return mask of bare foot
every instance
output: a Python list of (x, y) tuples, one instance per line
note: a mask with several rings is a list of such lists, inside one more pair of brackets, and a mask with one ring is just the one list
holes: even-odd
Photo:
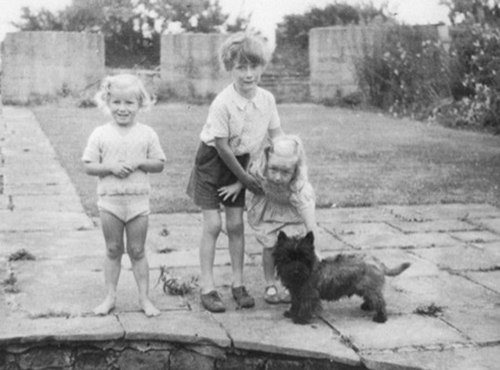
[(147, 317), (151, 317), (160, 315), (161, 311), (157, 309), (149, 299), (148, 299), (141, 302), (141, 307)]
[(111, 297), (106, 297), (104, 301), (92, 311), (95, 315), (99, 315), (101, 316), (109, 314), (109, 312), (115, 308), (115, 303), (116, 299)]

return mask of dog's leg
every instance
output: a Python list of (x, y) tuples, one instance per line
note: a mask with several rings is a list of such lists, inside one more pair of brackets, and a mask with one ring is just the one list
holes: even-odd
[(284, 316), (288, 318), (292, 318), (292, 319), (297, 316), (298, 309), (299, 303), (297, 299), (297, 294), (296, 292), (292, 292), (289, 288), (289, 290), (291, 297), (291, 304), (289, 309), (284, 312)]
[(315, 314), (319, 312), (321, 308), (321, 305), (319, 296), (319, 292), (309, 284), (305, 284), (300, 291), (297, 297), (297, 310), (292, 318), (295, 323), (302, 324), (306, 324), (310, 322)]
[(373, 310), (373, 306), (366, 297), (364, 297), (364, 301), (361, 305), (360, 308), (364, 311), (371, 311)]
[(379, 323), (383, 323), (387, 321), (386, 303), (381, 292), (376, 291), (372, 291), (366, 293), (363, 298), (364, 298), (365, 302), (362, 306), (367, 302), (369, 302), (368, 305), (375, 311), (375, 315), (372, 320)]

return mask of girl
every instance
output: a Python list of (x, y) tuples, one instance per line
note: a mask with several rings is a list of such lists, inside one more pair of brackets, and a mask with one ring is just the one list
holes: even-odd
[(107, 295), (102, 303), (93, 310), (96, 315), (106, 315), (115, 307), (117, 286), (121, 268), (121, 259), (124, 252), (124, 233), (126, 237), (126, 249), (132, 264), (132, 271), (138, 287), (140, 304), (146, 316), (157, 316), (160, 312), (148, 298), (149, 280), (149, 268), (145, 252), (145, 244), (148, 226), (150, 188), (148, 174), (161, 172), (164, 166), (165, 156), (156, 133), (151, 128), (136, 121), (139, 110), (148, 108), (154, 103), (138, 77), (127, 74), (122, 74), (105, 78), (96, 97), (97, 104), (112, 116), (112, 121), (95, 129), (90, 136), (82, 158), (87, 174), (98, 177), (98, 205), (106, 249), (104, 272)]
[(288, 236), (303, 235), (310, 231), (316, 234), (315, 203), (315, 193), (308, 179), (305, 153), (300, 137), (293, 135), (285, 135), (273, 139), (270, 146), (265, 147), (261, 154), (252, 164), (249, 171), (260, 183), (264, 194), (253, 194), (249, 197), (248, 210), (248, 223), (256, 233), (256, 238), (263, 247), (263, 267), (266, 286), (264, 298), (267, 303), (289, 302), (289, 295), (285, 292), (284, 297), (280, 298), (276, 285), (273, 252), (279, 231), (284, 231)]
[[(274, 96), (269, 92), (257, 86), (269, 57), (265, 50), (263, 40), (241, 32), (226, 39), (220, 50), (220, 58), (226, 70), (230, 72), (233, 83), (220, 92), (211, 104), (207, 120), (200, 135), (201, 142), (198, 148), (187, 191), (197, 205), (202, 208), (203, 218), (203, 228), (200, 246), (201, 284), (201, 303), (210, 312), (224, 312), (225, 307), (215, 287), (213, 276), (213, 270), (216, 242), (221, 230), (220, 205), (224, 206), (226, 217), (226, 224), (233, 275), (232, 288), (232, 295), (239, 307), (246, 308), (254, 306), (254, 300), (246, 290), (243, 280), (244, 252), (244, 234), (243, 211), (245, 203), (245, 192), (243, 186), (255, 192), (260, 191), (258, 182), (245, 171), (251, 154), (256, 153), (268, 134), (272, 137), (282, 134)], [(225, 196), (219, 193), (220, 188), (238, 181), (244, 185)]]

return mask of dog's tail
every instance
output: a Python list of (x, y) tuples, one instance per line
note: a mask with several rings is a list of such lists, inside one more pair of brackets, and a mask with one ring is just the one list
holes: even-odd
[(411, 264), (407, 262), (406, 263), (402, 263), (402, 264), (396, 267), (390, 269), (383, 265), (384, 273), (385, 275), (390, 276), (396, 276), (400, 274), (408, 268)]

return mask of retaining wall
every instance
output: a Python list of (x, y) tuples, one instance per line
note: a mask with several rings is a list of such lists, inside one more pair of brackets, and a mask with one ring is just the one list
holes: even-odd
[(102, 35), (85, 33), (61, 32), (37, 32), (20, 32), (7, 34), (4, 41), (2, 51), (2, 99), (3, 103), (20, 104), (25, 104), (31, 101), (81, 92), (90, 86), (97, 83), (105, 74), (104, 39)]
[(55, 369), (78, 370), (90, 369), (95, 370), (120, 369), (125, 370), (154, 370), (158, 369), (183, 370), (258, 370), (291, 369), (314, 370), (364, 370), (363, 365), (355, 366), (347, 365), (327, 359), (321, 359), (298, 357), (251, 351), (237, 350), (225, 350), (209, 343), (201, 344), (194, 344), (174, 343), (163, 341), (131, 341), (117, 340), (100, 342), (57, 342), (7, 345), (0, 349), (0, 369), (33, 369), (44, 370)]

